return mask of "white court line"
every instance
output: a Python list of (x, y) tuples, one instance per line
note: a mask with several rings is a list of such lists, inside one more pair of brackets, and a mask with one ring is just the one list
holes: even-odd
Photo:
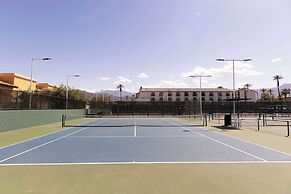
[[(225, 146), (233, 149), (240, 152), (250, 156), (259, 160), (264, 161), (262, 162), (266, 162), (268, 161), (260, 157), (254, 155), (248, 152), (247, 152), (235, 147), (223, 142), (208, 136), (198, 132), (194, 131), (191, 129), (186, 127), (180, 126), (182, 128), (188, 129), (192, 131), (194, 133), (201, 135), (201, 136), (211, 140), (215, 142), (219, 143)], [(175, 124), (178, 126), (179, 126), (176, 122)], [(172, 123), (174, 123), (173, 121)]]
[(250, 156), (260, 160), (264, 162), (266, 162), (268, 161), (260, 157), (254, 155), (248, 152), (247, 152), (235, 147), (223, 142), (210, 137), (205, 135), (198, 132), (193, 131), (194, 133), (199, 134), (204, 137), (214, 141), (221, 144), (231, 148), (238, 151)]
[(0, 164), (0, 168), (2, 166), (64, 166), (83, 165), (136, 165), (149, 164), (147, 165), (154, 164), (291, 164), (291, 161), (242, 161), (192, 161), (172, 162), (150, 162), (152, 161), (146, 162), (141, 162), (133, 161), (131, 162), (102, 162), (74, 163), (22, 163), (16, 164), (18, 163), (10, 164)]
[[(235, 137), (228, 135), (224, 134), (222, 135), (224, 136), (238, 140), (251, 144), (262, 147), (266, 149), (270, 149), (269, 150), (277, 152), (283, 154), (290, 156), (291, 156), (291, 154), (286, 152), (280, 151), (266, 146), (255, 143), (245, 140)], [(215, 131), (213, 131), (211, 132), (221, 135), (223, 134), (221, 134)]]
[(137, 135), (137, 125), (135, 121), (134, 132), (134, 137), (138, 136)]
[(11, 156), (2, 160), (0, 160), (0, 163), (2, 163), (6, 161), (16, 157), (24, 154), (39, 148), (54, 142), (64, 138), (70, 135), (72, 135), (76, 133), (80, 132), (90, 127), (86, 127), (84, 128), (83, 128), (74, 132), (68, 134), (55, 139), (45, 143), (39, 145), (27, 150)]
[[(11, 156), (4, 159), (0, 160), (0, 163), (2, 163), (6, 161), (16, 157), (24, 154), (39, 148), (54, 142), (69, 136), (77, 133), (89, 128), (90, 127), (84, 127), (86, 128), (81, 128), (81, 129), (71, 133), (65, 135), (57, 138), (53, 140), (47, 142), (39, 145), (27, 150)], [(102, 122), (97, 122), (99, 123), (106, 122), (104, 121), (100, 121)]]
[[(0, 147), (0, 150), (16, 145), (30, 141), (35, 140), (39, 138), (40, 138), (51, 135), (65, 131), (70, 129), (77, 128), (75, 127), (69, 127), (67, 128), (66, 128), (62, 130), (57, 131), (46, 134), (33, 138), (19, 142), (12, 144), (2, 147)], [(91, 123), (93, 122), (88, 122)], [(96, 122), (95, 120), (94, 122)]]
[(72, 136), (67, 138), (131, 138), (135, 137), (136, 138), (196, 138), (200, 136), (177, 136), (179, 135), (174, 136), (170, 135), (172, 136), (162, 135), (164, 136)]

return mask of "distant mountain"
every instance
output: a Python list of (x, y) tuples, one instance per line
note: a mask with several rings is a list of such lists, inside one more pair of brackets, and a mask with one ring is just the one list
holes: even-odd
[[(96, 93), (99, 94), (103, 95), (104, 94), (108, 96), (118, 96), (119, 98), (120, 92), (119, 94), (119, 90), (104, 90)], [(124, 96), (124, 97), (126, 96), (133, 97), (131, 96), (136, 94), (134, 93), (128, 92), (126, 91), (122, 91), (122, 96)]]
[[(102, 96), (104, 95), (106, 97), (110, 97), (110, 98), (112, 101), (119, 100), (119, 96), (120, 96), (119, 90), (106, 90), (100, 91), (96, 93), (93, 93), (85, 91), (86, 90), (81, 90), (83, 93), (86, 99), (89, 100), (93, 98), (91, 97), (95, 97), (97, 93), (97, 96)], [(123, 100), (131, 100), (131, 98), (134, 94), (135, 97), (135, 93), (128, 92), (126, 91), (122, 91), (122, 94)]]
[[(280, 91), (282, 91), (282, 89), (289, 88), (291, 89), (291, 83), (288, 83), (284, 84), (280, 86), (279, 87)], [(276, 96), (278, 96), (278, 94), (277, 87), (273, 87), (271, 88), (264, 88), (265, 89), (267, 90), (272, 89), (273, 90), (273, 94)], [(258, 92), (259, 96), (259, 99), (262, 92), (261, 91), (263, 88), (262, 88), (260, 89), (253, 89)]]

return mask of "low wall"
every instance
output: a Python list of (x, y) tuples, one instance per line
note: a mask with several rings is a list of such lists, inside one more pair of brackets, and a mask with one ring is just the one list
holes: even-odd
[(80, 115), (85, 114), (85, 110), (83, 109), (71, 109), (69, 110), (12, 110), (0, 111), (0, 132), (9, 130), (25, 128), (35, 126), (52, 123), (56, 122), (60, 122), (60, 126), (61, 124), (61, 118), (63, 114), (72, 115)]

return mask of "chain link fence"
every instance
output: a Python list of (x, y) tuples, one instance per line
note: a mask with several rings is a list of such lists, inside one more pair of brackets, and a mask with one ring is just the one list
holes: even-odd
[[(121, 115), (123, 114), (128, 115), (132, 114), (133, 115), (195, 115), (200, 114), (200, 108), (199, 101), (173, 102), (139, 102), (135, 101), (127, 102), (111, 102), (92, 101), (90, 104), (90, 114), (115, 115)], [(236, 102), (236, 113), (267, 113), (271, 114), (278, 113), (291, 113), (291, 102), (246, 102)], [(233, 109), (233, 102), (229, 101), (223, 102), (203, 102), (202, 108), (204, 114), (221, 113), (232, 113)]]
[[(29, 107), (29, 96), (30, 96), (29, 92), (4, 89), (0, 89), (0, 109), (28, 109)], [(43, 94), (38, 92), (34, 92), (32, 95), (32, 109), (65, 109), (66, 105), (66, 101), (65, 97), (60, 97), (54, 96), (47, 94)], [(86, 104), (86, 101), (81, 101), (70, 99), (68, 99), (68, 109), (84, 109)]]

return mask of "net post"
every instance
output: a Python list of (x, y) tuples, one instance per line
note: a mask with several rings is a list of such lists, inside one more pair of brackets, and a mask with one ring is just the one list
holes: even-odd
[(287, 136), (285, 137), (289, 137), (290, 133), (290, 125), (288, 124), (290, 124), (288, 120), (287, 123)]
[(62, 127), (65, 127), (65, 116), (66, 115), (62, 114)]
[(207, 115), (204, 115), (205, 125), (206, 127), (207, 125)]

